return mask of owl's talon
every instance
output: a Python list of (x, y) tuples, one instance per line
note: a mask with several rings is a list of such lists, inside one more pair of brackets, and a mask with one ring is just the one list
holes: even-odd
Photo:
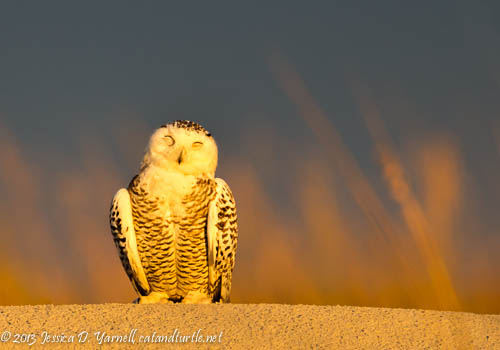
[(173, 301), (169, 300), (169, 298), (168, 294), (161, 292), (153, 292), (146, 296), (140, 296), (138, 299), (138, 303), (141, 304), (166, 303), (173, 303)]
[(195, 291), (191, 291), (183, 298), (182, 303), (187, 304), (208, 304), (212, 303), (212, 298), (208, 297), (206, 294), (199, 292)]

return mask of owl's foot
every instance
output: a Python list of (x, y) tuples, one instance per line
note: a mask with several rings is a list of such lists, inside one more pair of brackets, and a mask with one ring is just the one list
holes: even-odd
[(163, 292), (151, 292), (149, 295), (145, 296), (141, 296), (133, 302), (135, 303), (142, 304), (165, 303), (173, 303), (169, 298), (168, 294)]
[(189, 304), (211, 304), (213, 299), (209, 297), (205, 294), (197, 291), (189, 291), (186, 296), (183, 298), (182, 303)]

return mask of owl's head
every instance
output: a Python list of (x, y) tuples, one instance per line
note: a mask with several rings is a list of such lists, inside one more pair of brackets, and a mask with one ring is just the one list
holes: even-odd
[(218, 152), (215, 141), (209, 132), (200, 125), (194, 122), (182, 120), (178, 120), (162, 126), (152, 134), (143, 162), (143, 167), (151, 165), (157, 166), (167, 170), (176, 171), (188, 175), (203, 175), (214, 177), (217, 164)]

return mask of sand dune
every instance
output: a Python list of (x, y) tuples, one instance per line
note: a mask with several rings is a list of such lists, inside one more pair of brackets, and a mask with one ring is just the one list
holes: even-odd
[[(338, 306), (286, 305), (248, 305), (240, 304), (218, 305), (153, 305), (106, 304), (102, 305), (72, 305), (6, 306), (0, 308), (0, 348), (42, 348), (46, 349), (61, 348), (90, 349), (99, 348), (108, 349), (177, 348), (188, 349), (211, 348), (244, 349), (500, 349), (500, 315), (483, 315), (468, 313)], [(34, 344), (30, 347), (25, 344), (20, 346), (17, 342)]]

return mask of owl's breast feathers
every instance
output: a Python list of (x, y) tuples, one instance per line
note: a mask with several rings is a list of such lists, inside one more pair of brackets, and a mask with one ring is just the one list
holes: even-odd
[(216, 181), (209, 178), (198, 178), (184, 179), (184, 183), (180, 184), (173, 179), (172, 183), (168, 183), (168, 179), (163, 183), (157, 186), (151, 186), (139, 176), (135, 176), (128, 188), (131, 200), (133, 222), (136, 233), (137, 248), (143, 268), (152, 291), (165, 291), (174, 299), (180, 299), (186, 295), (188, 291), (195, 290), (207, 294), (209, 293), (206, 233), (209, 205), (216, 195)]

